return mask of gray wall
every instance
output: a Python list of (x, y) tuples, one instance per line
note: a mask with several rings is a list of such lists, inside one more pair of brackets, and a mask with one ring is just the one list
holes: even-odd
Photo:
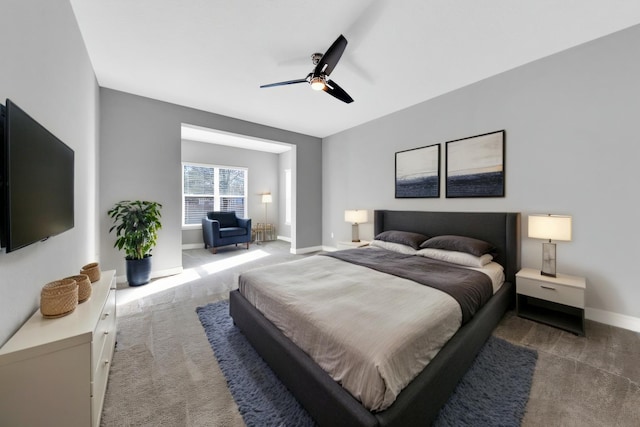
[(299, 220), (297, 224), (297, 238), (294, 249), (321, 246), (322, 207), (321, 190), (321, 168), (322, 146), (320, 139), (163, 102), (101, 87), (100, 94), (101, 143), (100, 148), (100, 227), (101, 261), (105, 266), (117, 269), (118, 275), (124, 275), (124, 255), (113, 249), (114, 236), (108, 234), (110, 223), (106, 213), (117, 201), (125, 199), (147, 199), (163, 203), (163, 227), (159, 234), (158, 246), (154, 249), (153, 274), (179, 271), (181, 267), (181, 143), (180, 130), (183, 123), (288, 143), (296, 145), (298, 169), (305, 172), (297, 176), (298, 194), (296, 207)]
[[(635, 184), (640, 182), (638, 123), (640, 115), (640, 57), (637, 53), (640, 45), (640, 25), (632, 28), (515, 69), (397, 113), (327, 138), (323, 142), (323, 244), (331, 247), (350, 236), (350, 225), (343, 221), (343, 211), (348, 208), (453, 211), (518, 211), (523, 213), (523, 266), (540, 268), (542, 240), (527, 239), (527, 213), (571, 214), (574, 221), (572, 242), (558, 242), (558, 271), (587, 277), (587, 317), (610, 323), (634, 323), (640, 330), (640, 287), (634, 265), (637, 260), (639, 234), (635, 225), (640, 215)], [(440, 199), (394, 199), (394, 152), (442, 142), (442, 170), (444, 174), (445, 141), (506, 129), (506, 197), (482, 199), (445, 199), (443, 178)], [(373, 229), (371, 223), (361, 226), (361, 238), (372, 239)]]
[(47, 240), (10, 253), (0, 253), (0, 346), (39, 308), (40, 290), (44, 284), (79, 272), (81, 266), (98, 259), (96, 221), (97, 195), (96, 191), (97, 167), (96, 155), (98, 138), (98, 89), (94, 74), (70, 4), (67, 0), (43, 0), (11, 1), (1, 0), (0, 50), (2, 57), (0, 69), (0, 99), (9, 98), (75, 151), (75, 225), (73, 229)]
[[(182, 161), (187, 162), (248, 168), (248, 198), (247, 203), (248, 215), (254, 225), (259, 222), (264, 222), (265, 212), (265, 205), (261, 203), (261, 194), (271, 192), (274, 201), (267, 208), (267, 218), (269, 222), (275, 224), (278, 230), (279, 204), (280, 195), (278, 177), (279, 155), (260, 151), (244, 149), (187, 140), (182, 140)], [(192, 228), (182, 231), (182, 245), (203, 244), (202, 230), (200, 225), (196, 229)]]

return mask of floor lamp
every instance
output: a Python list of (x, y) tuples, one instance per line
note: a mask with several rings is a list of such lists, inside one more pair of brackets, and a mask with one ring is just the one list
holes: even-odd
[(272, 196), (270, 193), (266, 193), (262, 195), (262, 199), (261, 200), (265, 207), (265, 222), (264, 220), (265, 226), (267, 223), (267, 208), (268, 204), (272, 203)]

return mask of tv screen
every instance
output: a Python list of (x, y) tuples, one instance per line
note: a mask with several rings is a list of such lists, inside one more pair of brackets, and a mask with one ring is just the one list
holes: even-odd
[(3, 186), (3, 206), (4, 222), (3, 245), (10, 252), (69, 230), (74, 227), (74, 151), (56, 137), (7, 98), (5, 112), (2, 182)]

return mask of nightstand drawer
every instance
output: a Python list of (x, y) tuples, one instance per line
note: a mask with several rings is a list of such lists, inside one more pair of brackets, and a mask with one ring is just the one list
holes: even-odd
[(584, 289), (548, 282), (544, 282), (522, 277), (517, 277), (517, 293), (537, 298), (548, 301), (580, 308), (584, 308)]

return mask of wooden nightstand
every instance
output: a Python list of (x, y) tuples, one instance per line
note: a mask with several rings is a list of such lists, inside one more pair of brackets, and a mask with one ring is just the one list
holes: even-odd
[(543, 276), (539, 270), (525, 268), (516, 273), (516, 308), (518, 316), (550, 325), (573, 333), (581, 336), (585, 336), (584, 319), (586, 279), (581, 277), (559, 274), (555, 277)]
[(338, 242), (337, 247), (338, 250), (347, 249), (357, 248), (362, 247), (369, 245), (369, 243), (371, 242), (362, 240), (358, 242), (346, 241), (344, 241)]

